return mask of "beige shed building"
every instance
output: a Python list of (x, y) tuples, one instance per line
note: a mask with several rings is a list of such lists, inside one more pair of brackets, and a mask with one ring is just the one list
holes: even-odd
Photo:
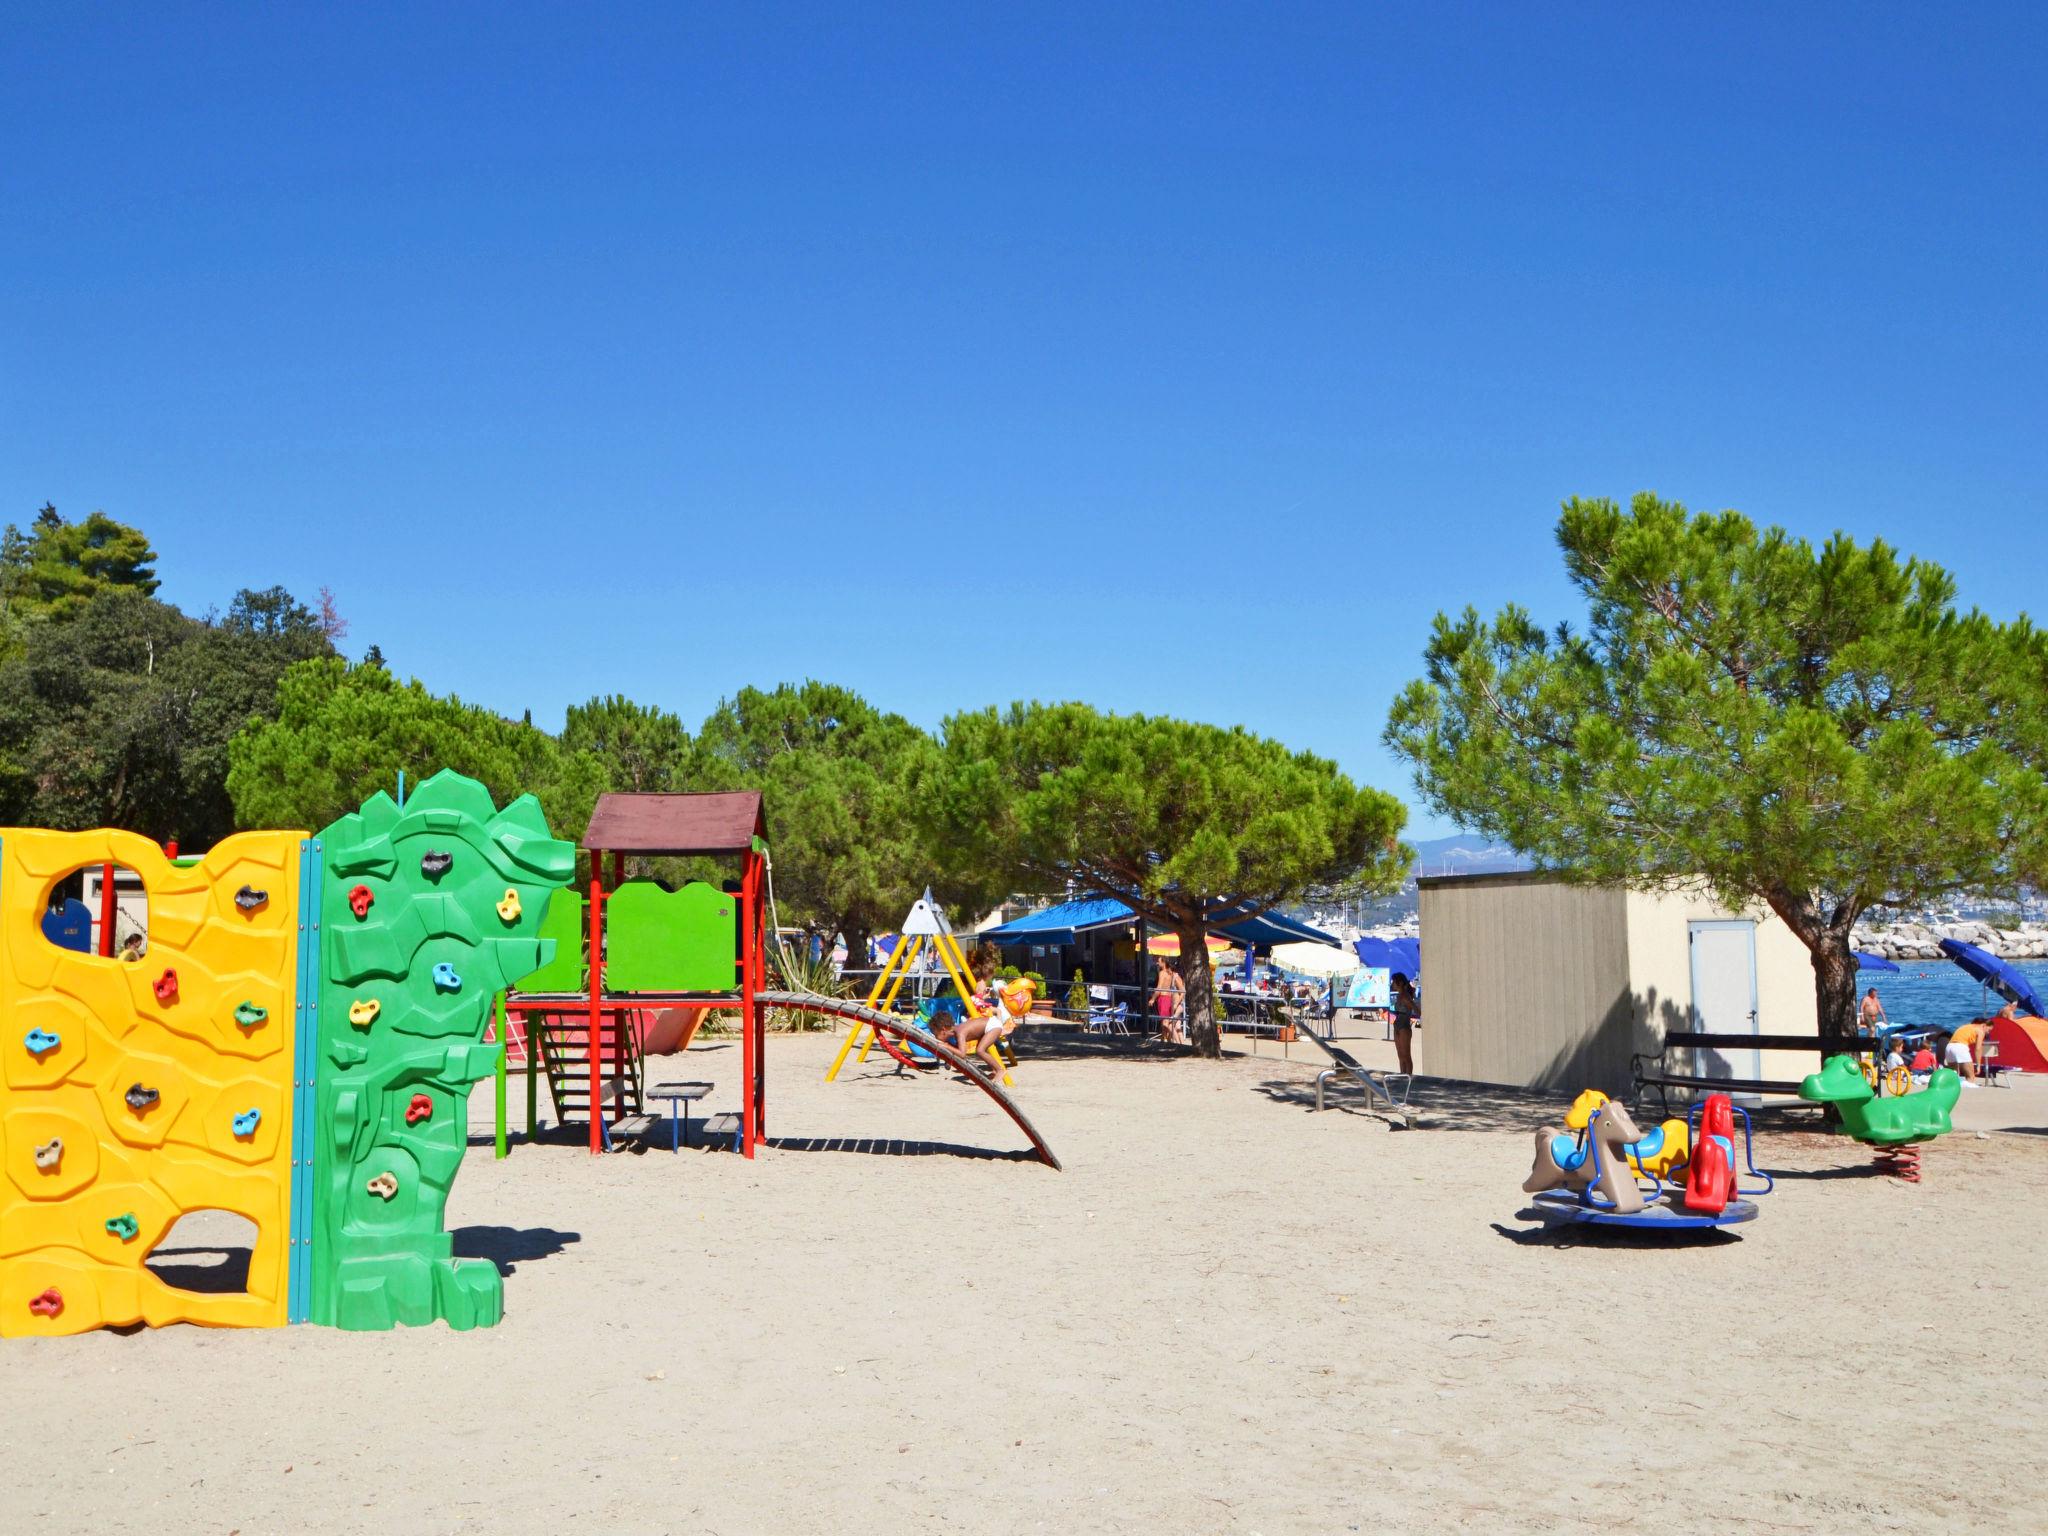
[[(1415, 1047), (1417, 1069), (1425, 1074), (1573, 1093), (1590, 1086), (1618, 1095), (1631, 1088), (1630, 1055), (1657, 1051), (1665, 1030), (1814, 1036), (1818, 1028), (1813, 976), (1807, 948), (1772, 912), (1733, 913), (1702, 893), (1655, 893), (1573, 885), (1541, 872), (1422, 878), (1419, 883), (1423, 963), (1422, 1024)], [(1736, 1078), (1794, 1080), (1818, 1068), (1813, 1053), (1734, 1050), (1695, 1063), (1674, 1053), (1681, 1070), (1701, 1070)]]

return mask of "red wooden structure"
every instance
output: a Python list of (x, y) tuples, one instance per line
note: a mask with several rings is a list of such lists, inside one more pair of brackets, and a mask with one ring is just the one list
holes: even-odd
[[(589, 1148), (596, 1155), (604, 1150), (602, 1086), (604, 1017), (647, 1009), (738, 1009), (742, 1024), (743, 1098), (741, 1113), (741, 1148), (750, 1159), (765, 1134), (765, 1013), (755, 998), (766, 980), (766, 935), (764, 918), (765, 830), (760, 793), (744, 791), (706, 794), (611, 793), (600, 796), (581, 843), (591, 862), (586, 922), (589, 1041)], [(737, 991), (728, 993), (640, 992), (616, 995), (605, 992), (604, 913), (607, 895), (624, 881), (625, 860), (628, 855), (727, 858), (739, 861)], [(518, 1008), (520, 998), (508, 998), (508, 1008)], [(611, 856), (608, 883), (605, 855)]]

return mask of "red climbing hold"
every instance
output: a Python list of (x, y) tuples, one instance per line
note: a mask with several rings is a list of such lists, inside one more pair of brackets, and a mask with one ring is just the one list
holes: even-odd
[(152, 984), (155, 996), (160, 1004), (168, 1004), (177, 1000), (178, 994), (178, 980), (176, 970), (168, 967), (159, 978)]
[(64, 1303), (61, 1291), (54, 1287), (50, 1287), (31, 1300), (28, 1305), (30, 1313), (47, 1317), (55, 1317), (62, 1312)]
[(350, 908), (358, 919), (365, 918), (374, 900), (374, 895), (366, 885), (358, 884), (350, 890), (347, 898)]
[(406, 1123), (410, 1125), (429, 1118), (432, 1114), (433, 1104), (431, 1097), (424, 1093), (416, 1093), (412, 1097), (405, 1114)]

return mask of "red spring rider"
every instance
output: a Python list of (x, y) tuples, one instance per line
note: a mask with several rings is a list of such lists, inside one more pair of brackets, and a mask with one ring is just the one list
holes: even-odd
[(1733, 1165), (1733, 1117), (1731, 1101), (1725, 1092), (1710, 1095), (1703, 1105), (1698, 1131), (1692, 1147), (1683, 1205), (1689, 1210), (1714, 1215), (1722, 1213), (1735, 1192), (1735, 1171)]

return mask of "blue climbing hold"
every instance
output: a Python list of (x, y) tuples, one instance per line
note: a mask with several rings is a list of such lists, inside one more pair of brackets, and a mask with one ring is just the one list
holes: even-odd
[(448, 992), (460, 991), (462, 980), (450, 963), (443, 962), (435, 965), (432, 970), (432, 981), (437, 990)]
[(261, 1119), (261, 1110), (253, 1108), (233, 1116), (232, 1124), (233, 1134), (238, 1137), (253, 1135)]
[(39, 1059), (59, 1046), (61, 1038), (58, 1034), (38, 1028), (31, 1028), (24, 1037), (24, 1043), (28, 1051)]

